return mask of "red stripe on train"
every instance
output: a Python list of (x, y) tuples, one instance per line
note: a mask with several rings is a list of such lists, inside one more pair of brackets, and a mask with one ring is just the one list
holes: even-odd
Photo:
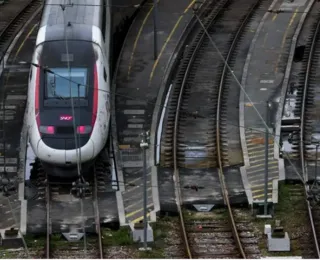
[(39, 101), (39, 96), (40, 80), (40, 67), (37, 67), (36, 71), (36, 75), (35, 90), (35, 112), (36, 120), (38, 128), (39, 129), (40, 124)]
[(97, 66), (95, 63), (94, 68), (94, 81), (93, 98), (93, 103), (92, 118), (92, 122), (91, 124), (93, 128), (97, 117), (98, 99), (98, 75)]

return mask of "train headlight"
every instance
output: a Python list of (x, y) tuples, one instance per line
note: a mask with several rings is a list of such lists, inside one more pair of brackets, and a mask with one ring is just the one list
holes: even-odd
[(53, 126), (40, 126), (39, 129), (40, 133), (47, 134), (54, 134), (55, 132), (55, 127)]
[(91, 133), (92, 129), (92, 127), (90, 126), (78, 126), (77, 129), (77, 133), (80, 134), (87, 134)]

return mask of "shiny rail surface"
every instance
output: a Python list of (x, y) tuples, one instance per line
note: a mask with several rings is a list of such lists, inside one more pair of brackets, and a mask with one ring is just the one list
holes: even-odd
[[(50, 214), (50, 202), (52, 197), (50, 192), (54, 192), (54, 187), (51, 187), (47, 174), (46, 177), (46, 186), (45, 190), (46, 196), (46, 215), (47, 225), (46, 236), (45, 251), (45, 255), (47, 259), (63, 258), (82, 258), (84, 257), (89, 258), (100, 259), (104, 259), (104, 254), (100, 221), (100, 214), (98, 200), (98, 188), (97, 172), (94, 168), (94, 176), (91, 185), (92, 190), (89, 195), (83, 195), (83, 196), (92, 198), (93, 210), (94, 208), (95, 231), (97, 236), (93, 240), (90, 236), (90, 241), (86, 238), (84, 238), (80, 241), (75, 243), (73, 242), (65, 242), (62, 244), (57, 246), (57, 241), (52, 241), (52, 220)], [(84, 203), (82, 198), (80, 196), (81, 211), (83, 215), (83, 207)], [(83, 230), (85, 227), (85, 219), (82, 226)], [(86, 246), (86, 251), (83, 250)]]
[[(303, 90), (302, 97), (301, 111), (300, 134), (300, 140), (299, 140), (301, 167), (303, 175), (306, 198), (310, 197), (309, 195), (310, 188), (308, 184), (308, 175), (307, 168), (305, 164), (306, 159), (308, 152), (309, 138), (305, 138), (308, 137), (312, 138), (312, 133), (310, 133), (310, 111), (308, 111), (308, 99), (313, 99), (310, 80), (311, 76), (315, 69), (312, 63), (316, 58), (319, 59), (319, 53), (316, 53), (317, 48), (319, 49), (319, 45), (317, 46), (317, 42), (319, 41), (320, 33), (320, 16), (314, 31), (310, 49), (307, 64)], [(310, 223), (312, 229), (313, 239), (315, 246), (316, 254), (318, 258), (320, 258), (319, 243), (318, 237), (319, 229), (317, 233), (314, 217), (315, 213), (314, 214), (315, 209), (312, 209), (309, 199), (306, 199), (307, 206)], [(317, 113), (320, 111), (316, 111)]]
[[(190, 260), (193, 256), (188, 239), (184, 217), (181, 209), (182, 201), (179, 183), (179, 168), (184, 164), (179, 163), (179, 158), (178, 154), (181, 154), (181, 150), (179, 153), (179, 121), (181, 114), (181, 110), (183, 99), (185, 92), (186, 85), (190, 84), (188, 80), (197, 55), (203, 44), (204, 39), (207, 37), (211, 40), (210, 33), (206, 30), (201, 29), (196, 38), (197, 44), (187, 47), (193, 51), (184, 55), (188, 58), (184, 65), (186, 69), (179, 74), (183, 74), (183, 77), (176, 104), (173, 133), (173, 154), (174, 174), (176, 194), (180, 220), (186, 252)], [(221, 145), (221, 125), (223, 94), (223, 90), (225, 83), (226, 74), (228, 69), (226, 65), (224, 65), (218, 88), (218, 92), (216, 103), (215, 130), (216, 134), (214, 142), (216, 147), (215, 164), (218, 168), (219, 172), (219, 178), (223, 197), (228, 210), (229, 224), (231, 226), (233, 237), (242, 258), (246, 258), (246, 254), (240, 238), (229, 199), (227, 187), (224, 179), (223, 168), (223, 153)], [(227, 55), (224, 59), (229, 63), (234, 52), (238, 41), (240, 40), (240, 37), (254, 12), (262, 1), (259, 0), (254, 2), (246, 13), (245, 18), (238, 24), (236, 32), (232, 37), (232, 41), (228, 51)], [(226, 5), (232, 1), (220, 1), (218, 11), (215, 10), (205, 18), (198, 18), (204, 21), (203, 26), (209, 30), (210, 27), (215, 21)]]

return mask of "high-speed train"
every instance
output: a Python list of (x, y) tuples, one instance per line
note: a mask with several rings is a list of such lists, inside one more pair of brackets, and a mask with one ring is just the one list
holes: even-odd
[(34, 152), (49, 175), (57, 176), (65, 178), (71, 178), (77, 176), (77, 164), (81, 163), (82, 172), (88, 170), (94, 160), (104, 147), (108, 139), (110, 118), (110, 79), (109, 62), (111, 29), (110, 0), (79, 0), (75, 1), (63, 0), (47, 0), (44, 7), (32, 60), (32, 65), (30, 69), (27, 108), (28, 139)]

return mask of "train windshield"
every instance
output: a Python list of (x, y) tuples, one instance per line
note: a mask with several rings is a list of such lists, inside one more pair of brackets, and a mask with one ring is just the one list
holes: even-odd
[(70, 72), (68, 68), (51, 68), (52, 73), (47, 73), (46, 83), (46, 98), (87, 98), (87, 76), (88, 70), (85, 68), (70, 68)]
[(68, 40), (67, 43), (68, 48), (66, 48), (66, 41), (50, 41), (42, 43), (42, 50), (40, 53), (40, 64), (43, 66), (48, 68), (48, 71), (44, 71), (41, 75), (44, 88), (43, 89), (44, 98), (48, 100), (77, 98), (89, 100), (92, 100), (94, 81), (94, 66), (99, 55), (102, 55), (99, 48), (95, 49), (92, 42)]

